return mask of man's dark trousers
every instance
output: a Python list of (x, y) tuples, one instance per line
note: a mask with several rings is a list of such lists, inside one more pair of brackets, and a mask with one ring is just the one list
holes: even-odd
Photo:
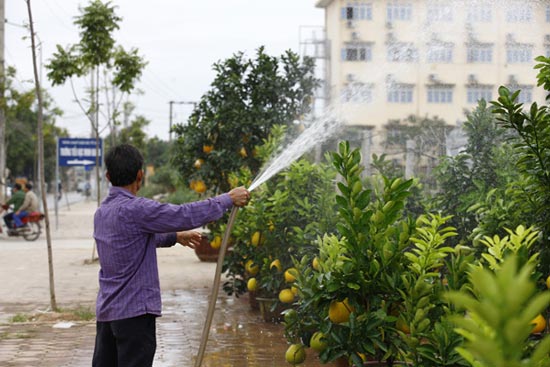
[(151, 367), (156, 349), (156, 315), (146, 314), (138, 317), (107, 322), (97, 322), (96, 325), (97, 332), (92, 367)]

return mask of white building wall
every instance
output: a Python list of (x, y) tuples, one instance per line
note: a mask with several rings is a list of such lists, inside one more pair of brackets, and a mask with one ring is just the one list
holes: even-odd
[[(491, 87), (491, 100), (498, 97), (497, 87), (509, 84), (512, 75), (519, 85), (533, 87), (532, 101), (544, 102), (545, 92), (536, 86), (536, 74), (534, 57), (550, 53), (550, 3), (542, 1), (495, 1), (385, 0), (318, 0), (317, 6), (325, 9), (325, 21), (326, 33), (330, 47), (327, 80), (329, 84), (331, 106), (336, 109), (347, 124), (373, 129), (372, 139), (375, 152), (384, 138), (383, 126), (390, 120), (402, 120), (410, 115), (440, 117), (450, 126), (465, 120), (464, 109), (472, 110), (477, 103), (468, 103), (468, 89), (472, 82)], [(389, 62), (387, 57), (390, 32), (395, 41), (412, 44), (417, 50), (418, 59), (413, 62)], [(427, 63), (428, 44), (434, 37), (443, 42), (452, 44), (452, 61), (448, 63)], [(507, 63), (507, 45), (509, 41), (532, 45), (532, 57), (528, 63)], [(388, 103), (388, 82), (390, 75), (397, 83), (409, 85), (412, 90), (412, 101), (408, 103)], [(492, 61), (487, 63), (468, 62), (468, 43), (473, 39), (477, 42), (492, 44)], [(342, 93), (351, 83), (362, 83), (372, 86), (370, 100), (342, 101)], [(448, 103), (428, 103), (428, 88), (433, 87), (438, 83), (448, 85), (452, 91), (452, 101)], [(343, 59), (342, 50), (347, 45), (370, 45), (370, 60), (352, 61)], [(489, 4), (491, 20), (487, 22), (468, 22), (467, 18), (471, 5)], [(345, 8), (358, 6), (369, 8), (372, 15), (372, 19), (343, 19), (341, 14), (347, 14)], [(388, 21), (388, 9), (390, 5), (410, 7), (411, 19)], [(438, 6), (444, 13), (448, 4), (451, 20), (438, 20), (434, 18), (434, 11)], [(510, 22), (509, 16), (521, 18), (531, 18), (526, 22)]]

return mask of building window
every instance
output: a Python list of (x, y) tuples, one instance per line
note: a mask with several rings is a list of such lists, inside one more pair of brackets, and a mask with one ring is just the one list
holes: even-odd
[(414, 62), (418, 60), (418, 52), (412, 43), (394, 42), (396, 43), (389, 44), (387, 48), (387, 62)]
[(517, 103), (528, 104), (532, 103), (533, 101), (533, 93), (534, 87), (529, 85), (519, 85), (515, 82), (512, 84), (507, 85), (507, 87), (511, 92), (515, 92), (519, 90), (520, 92), (517, 98)]
[(407, 1), (389, 1), (387, 4), (387, 21), (410, 21), (412, 18), (412, 3)]
[(521, 91), (518, 96), (518, 103), (527, 104), (529, 104), (533, 102), (533, 87), (529, 86), (525, 86), (521, 88)]
[(550, 6), (549, 4), (546, 8), (546, 22), (550, 22)]
[(442, 86), (429, 86), (427, 90), (427, 102), (430, 103), (441, 103), (439, 104), (452, 103), (453, 101), (453, 91), (452, 87)]
[(387, 102), (392, 103), (413, 103), (413, 86), (407, 85), (401, 85), (397, 84), (390, 87), (388, 91), (387, 98)]
[(451, 22), (453, 19), (453, 14), (451, 5), (447, 3), (429, 3), (427, 9), (427, 20), (430, 22)]
[(550, 58), (550, 46), (545, 46), (545, 53), (546, 57)]
[(342, 102), (349, 103), (373, 103), (373, 84), (355, 83), (346, 85), (344, 89), (342, 89), (341, 98)]
[(467, 21), (471, 23), (480, 22), (491, 22), (492, 18), (492, 4), (474, 4), (468, 6), (467, 11)]
[(514, 45), (512, 46), (508, 46), (506, 51), (507, 59), (507, 63), (529, 63), (533, 61), (532, 52), (532, 47), (528, 45)]
[(469, 45), (467, 51), (467, 63), (488, 63), (492, 62), (493, 54), (493, 45)]
[(486, 101), (491, 101), (492, 99), (492, 89), (494, 89), (490, 86), (471, 86), (467, 88), (467, 102), (470, 104), (474, 104), (478, 103), (479, 100), (483, 99)]
[(428, 63), (451, 63), (453, 59), (453, 44), (428, 44), (427, 56), (426, 58)]
[(347, 44), (342, 50), (342, 61), (372, 61), (372, 44)]
[(531, 4), (525, 3), (518, 3), (511, 6), (507, 7), (506, 14), (506, 18), (507, 22), (514, 23), (528, 23), (533, 21), (533, 9)]
[(341, 19), (346, 20), (372, 20), (373, 16), (373, 12), (372, 3), (360, 1), (356, 1), (354, 2), (348, 2), (346, 6), (341, 8)]

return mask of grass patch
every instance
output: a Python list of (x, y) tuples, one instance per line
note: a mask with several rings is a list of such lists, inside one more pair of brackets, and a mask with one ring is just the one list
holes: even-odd
[(30, 314), (19, 313), (10, 318), (10, 322), (14, 323), (35, 322), (45, 322), (68, 321), (92, 321), (95, 317), (95, 311), (88, 307), (82, 306), (78, 306), (75, 308), (60, 308), (55, 312), (49, 312)]
[(69, 314), (69, 315), (73, 315), (74, 317), (73, 321), (90, 321), (94, 319), (95, 317), (95, 311), (90, 308), (91, 307), (78, 306), (77, 308), (73, 309), (60, 309), (59, 312), (66, 315)]
[(30, 316), (25, 314), (24, 314), (19, 313), (10, 318), (10, 320), (13, 323), (18, 323), (27, 322), (30, 320)]

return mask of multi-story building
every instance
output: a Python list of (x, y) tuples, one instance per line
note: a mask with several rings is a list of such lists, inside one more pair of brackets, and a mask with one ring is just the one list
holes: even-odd
[(549, 1), (419, 0), (318, 0), (315, 6), (325, 9), (325, 81), (328, 103), (362, 141), (365, 153), (382, 151), (388, 134), (396, 133), (387, 127), (390, 120), (404, 120), (409, 116), (438, 117), (450, 126), (456, 126), (465, 120), (465, 110), (473, 110), (479, 99), (492, 100), (498, 98), (498, 87), (502, 85), (521, 90), (520, 101), (529, 104), (534, 101), (544, 102), (545, 94), (536, 85), (535, 57), (539, 55), (550, 56), (550, 5)]

